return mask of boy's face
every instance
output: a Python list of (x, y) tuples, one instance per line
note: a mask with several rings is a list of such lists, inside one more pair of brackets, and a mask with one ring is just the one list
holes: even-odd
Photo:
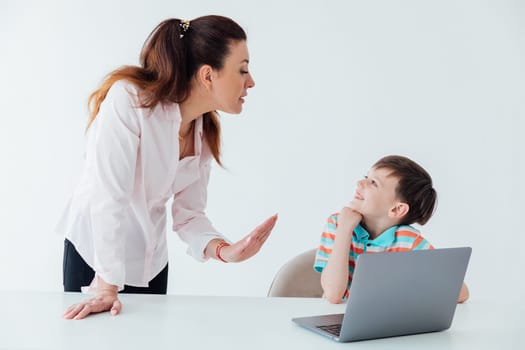
[(385, 219), (389, 217), (391, 211), (399, 201), (396, 197), (396, 188), (398, 184), (398, 177), (390, 176), (391, 170), (384, 168), (378, 169), (372, 168), (364, 179), (358, 180), (356, 191), (354, 197), (350, 203), (350, 207), (362, 214), (364, 218), (371, 219)]

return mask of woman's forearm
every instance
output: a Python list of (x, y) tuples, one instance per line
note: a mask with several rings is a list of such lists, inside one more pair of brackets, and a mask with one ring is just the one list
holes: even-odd
[(110, 284), (105, 281), (99, 276), (97, 274), (97, 293), (112, 293), (117, 294), (118, 292), (118, 286)]

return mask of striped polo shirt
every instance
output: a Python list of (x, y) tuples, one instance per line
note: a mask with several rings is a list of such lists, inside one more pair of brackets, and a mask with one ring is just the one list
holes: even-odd
[[(405, 225), (390, 227), (374, 239), (370, 239), (370, 234), (359, 224), (353, 231), (351, 244), (349, 248), (349, 260), (348, 265), (349, 271), (348, 286), (344, 296), (345, 300), (348, 296), (348, 291), (350, 287), (356, 262), (359, 255), (368, 253), (409, 251), (416, 250), (433, 249), (433, 247), (426, 239), (421, 236), (420, 232), (411, 226)], [(331, 253), (335, 238), (339, 212), (330, 216), (328, 219), (321, 237), (320, 245), (317, 251), (314, 266), (315, 271), (322, 272), (327, 263), (329, 257)]]

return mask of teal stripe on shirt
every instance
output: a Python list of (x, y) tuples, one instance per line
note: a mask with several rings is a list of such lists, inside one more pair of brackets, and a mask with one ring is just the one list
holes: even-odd
[(424, 249), (425, 245), (429, 244), (428, 243), (424, 238), (413, 250), (420, 250)]
[(322, 236), (320, 242), (326, 247), (332, 246), (334, 244), (334, 240), (329, 238), (323, 237)]
[(331, 254), (328, 254), (320, 250), (317, 251), (317, 257), (315, 258), (320, 257), (328, 259), (330, 255)]

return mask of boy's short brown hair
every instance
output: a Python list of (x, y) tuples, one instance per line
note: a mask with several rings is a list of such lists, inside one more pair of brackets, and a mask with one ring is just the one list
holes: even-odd
[(392, 171), (390, 175), (398, 178), (399, 182), (396, 188), (396, 196), (409, 205), (409, 211), (400, 224), (408, 225), (415, 222), (419, 224), (423, 225), (430, 219), (434, 212), (437, 200), (437, 193), (433, 187), (431, 175), (418, 164), (407, 157), (395, 155), (391, 155), (382, 158), (375, 163), (373, 168), (378, 169), (384, 168)]

